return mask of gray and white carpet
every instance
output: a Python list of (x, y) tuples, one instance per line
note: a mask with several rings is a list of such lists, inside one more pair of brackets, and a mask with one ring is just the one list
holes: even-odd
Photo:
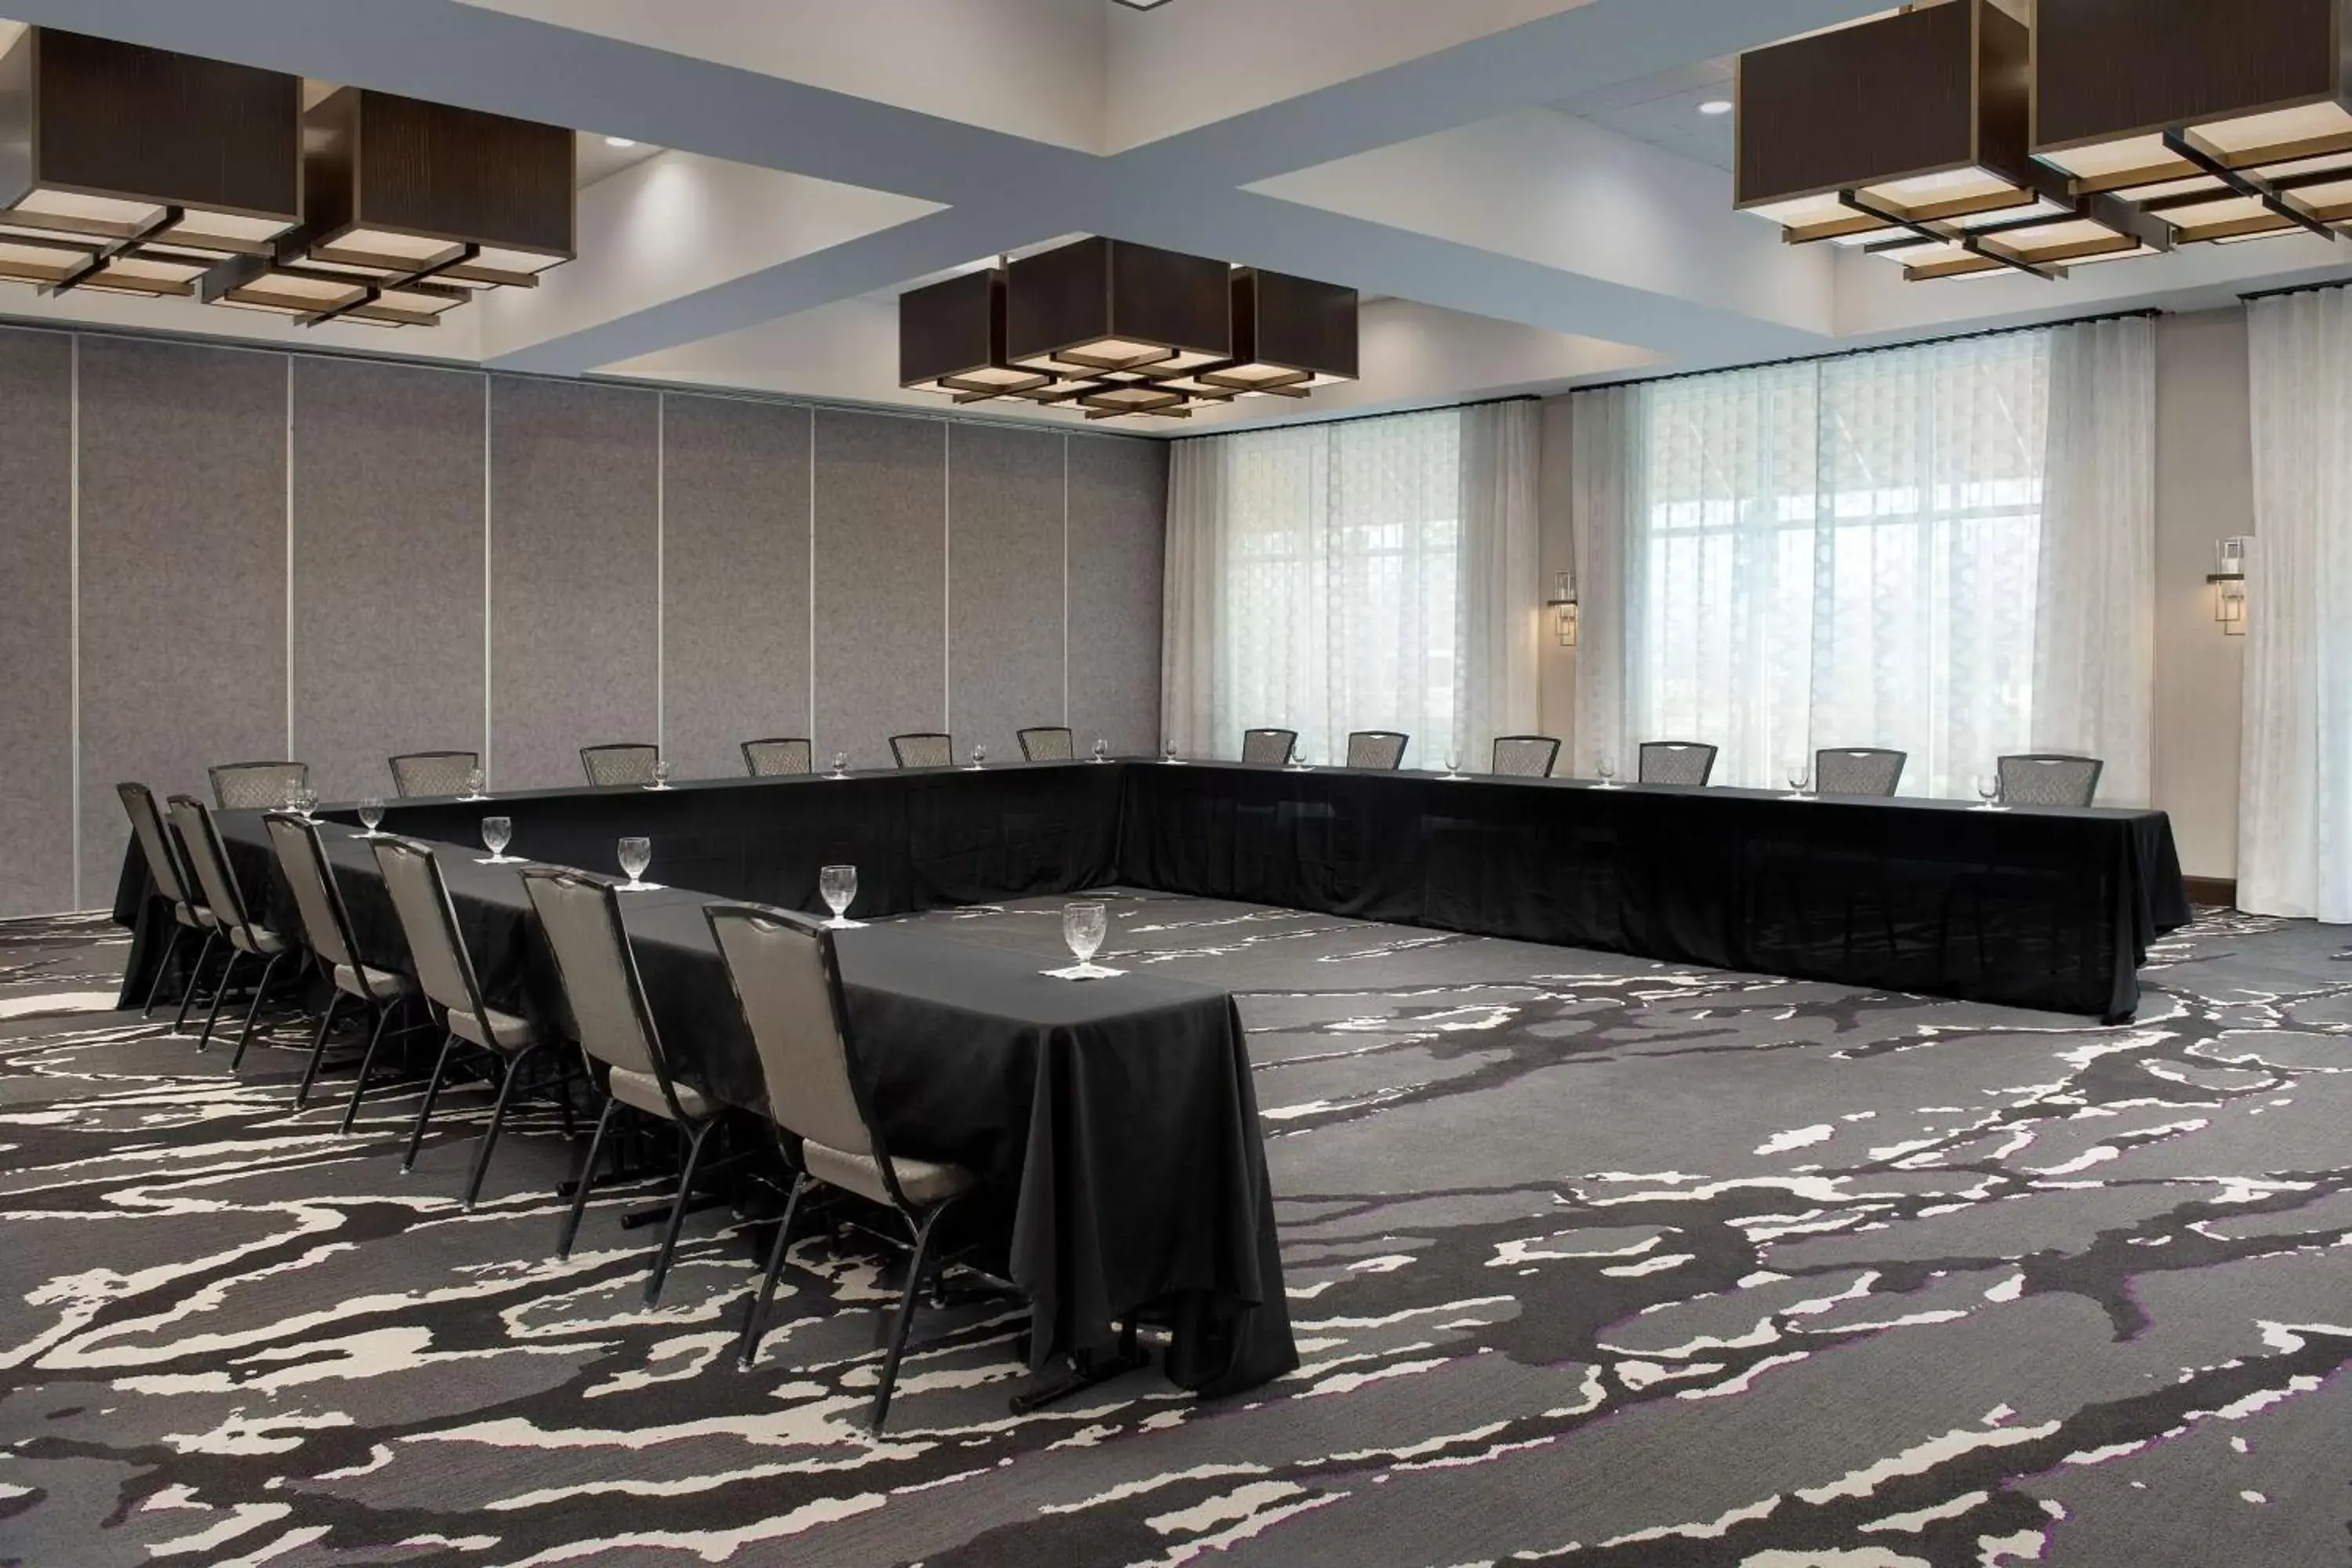
[[(0, 1563), (61, 1568), (142, 1563), (523, 1565), (1212, 1563), (1433, 1568), (1523, 1562), (1841, 1568), (2011, 1563), (2296, 1567), (2352, 1563), (2352, 968), (2340, 931), (2213, 917), (2164, 943), (2131, 1027), (1153, 896), (1116, 900), (1112, 953), (1235, 991), (1251, 1030), (1303, 1369), (1239, 1401), (1201, 1405), (1144, 1373), (1025, 1420), (1006, 1415), (1017, 1322), (967, 1308), (907, 1368), (886, 1437), (859, 1428), (888, 1280), (875, 1256), (820, 1236), (803, 1243), (756, 1371), (726, 1356), (759, 1231), (704, 1213), (658, 1310), (639, 1301), (647, 1232), (617, 1228), (639, 1193), (602, 1196), (569, 1263), (549, 1258), (568, 1147), (544, 1117), (502, 1151), (479, 1212), (457, 1205), (471, 1127), (455, 1114), (404, 1180), (394, 1147), (411, 1100), (388, 1097), (339, 1138), (335, 1109), (288, 1110), (299, 1026), (290, 1022), (232, 1079), (225, 1058), (110, 1006), (121, 933), (88, 919), (0, 925)], [(941, 915), (971, 940), (1057, 952), (1055, 904)]]

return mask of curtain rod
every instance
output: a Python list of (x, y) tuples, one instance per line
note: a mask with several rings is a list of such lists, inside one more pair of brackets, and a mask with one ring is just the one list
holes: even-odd
[(2077, 317), (2031, 325), (1984, 329), (1965, 332), (1740, 364), (1581, 384), (1570, 389), (1570, 395), (1630, 385), (1652, 384), (1680, 380), (1898, 352), (1906, 349), (2049, 331), (2066, 326), (2092, 324), (2105, 321), (2160, 317), (2165, 312), (2153, 307)]
[(1415, 414), (1482, 407), (1518, 402), (1543, 402), (1546, 395), (1524, 393), (1486, 398), (1432, 405), (1425, 407), (1377, 412), (1337, 413), (1318, 417), (1286, 420), (1277, 425), (1257, 426), (1248, 430), (1211, 429), (1166, 438), (1178, 442), (1217, 438), (1229, 435), (1252, 434), (1269, 429), (1291, 429), (1382, 418), (1408, 417)]
[(589, 374), (574, 376), (495, 368), (485, 364), (326, 345), (312, 347), (172, 330), (82, 324), (43, 318), (26, 318), (0, 310), (0, 329), (204, 347), (227, 351), (341, 361), (563, 384), (596, 386), (761, 404), (779, 407), (811, 408), (1053, 434), (1156, 442), (1163, 438), (1137, 432), (952, 413), (936, 409), (766, 392), (755, 389)]
[(2340, 279), (2336, 280), (2313, 283), (2241, 293), (2238, 298), (2242, 303), (2307, 293), (2352, 288), (2352, 279)]

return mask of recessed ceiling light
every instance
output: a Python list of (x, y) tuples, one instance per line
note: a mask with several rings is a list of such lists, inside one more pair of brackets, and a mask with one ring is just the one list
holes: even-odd
[(609, 135), (604, 138), (607, 145), (616, 149), (627, 149), (635, 147), (637, 143), (635, 140), (620, 136)]
[(1143, 10), (1152, 9), (1166, 2), (1166, 0), (1118, 0), (1118, 3), (1133, 9)]
[(1698, 107), (1700, 114), (1710, 116), (1719, 116), (1731, 112), (1736, 105), (1729, 100), (1716, 99), (1702, 102)]

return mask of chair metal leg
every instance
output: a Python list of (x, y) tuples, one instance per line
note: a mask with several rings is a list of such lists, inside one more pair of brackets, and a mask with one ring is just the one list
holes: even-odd
[(255, 989), (231, 1061), (231, 1070), (235, 1071), (240, 1065), (253, 1035), (258, 1012), (268, 992), (270, 984), (286, 954), (271, 955), (265, 965), (261, 978)]
[(304, 1073), (299, 1082), (294, 1102), (297, 1111), (304, 1109), (320, 1067), (330, 1030), (344, 994), (337, 988), (331, 991)]
[(688, 1154), (681, 1170), (677, 1189), (645, 1290), (645, 1302), (650, 1307), (657, 1302), (692, 1194), (695, 1177), (709, 1137), (717, 1125), (715, 1119), (705, 1121), (692, 1131)]
[(184, 1030), (205, 966), (209, 961), (217, 939), (216, 931), (207, 931), (194, 964), (190, 968), (172, 1031), (176, 1034)]
[(474, 1208), (513, 1092), (522, 1075), (522, 1068), (542, 1047), (533, 1045), (505, 1064), (488, 1126), (481, 1139), (465, 1195), (464, 1205), (468, 1212)]
[(925, 1215), (916, 1226), (914, 1249), (909, 1260), (906, 1286), (898, 1305), (879, 1382), (868, 1419), (869, 1429), (878, 1435), (884, 1426), (911, 1324), (930, 1241), (940, 1219), (950, 1205), (944, 1204)]
[(224, 1002), (238, 963), (245, 955), (241, 951), (232, 948), (222, 971), (216, 981), (206, 1020), (200, 1036), (198, 1050), (207, 1049)]
[(142, 1016), (143, 1020), (151, 1017), (165, 975), (169, 973), (172, 962), (189, 930), (175, 921), (171, 937), (157, 963), (156, 969), (142, 1005)]
[(390, 1007), (374, 1005), (375, 1018), (368, 1044), (361, 1060), (358, 1076), (339, 1128), (339, 1132), (348, 1132), (352, 1125), (367, 1088), (371, 1069), (378, 1048), (391, 1020), (399, 1010), (399, 1004)]
[(402, 1161), (401, 1170), (404, 1174), (413, 1169), (427, 1123), (452, 1056), (458, 1047), (458, 1037), (454, 1032), (447, 1035), (430, 1079)]
[(765, 1320), (789, 1246), (799, 1205), (813, 1179), (803, 1173), (796, 1175), (765, 1267), (761, 1286), (747, 1307), (738, 1353), (739, 1366), (747, 1372), (752, 1366)]
[(593, 1186), (596, 1162), (618, 1101), (608, 1096), (595, 1125), (575, 1186), (571, 1207), (561, 1227), (556, 1255), (559, 1259), (568, 1258)]

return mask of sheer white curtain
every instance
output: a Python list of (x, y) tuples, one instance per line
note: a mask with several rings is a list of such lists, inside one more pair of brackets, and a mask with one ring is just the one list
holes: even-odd
[(1235, 755), (1244, 729), (1274, 724), (1298, 730), (1302, 752), (1326, 763), (1342, 757), (1349, 731), (1389, 728), (1412, 736), (1408, 765), (1430, 765), (1532, 718), (1539, 610), (1535, 508), (1537, 418), (1531, 403), (1523, 413), (1458, 409), (1304, 426), (1178, 442), (1171, 460), (1163, 654), (1163, 716), (1168, 739), (1192, 754)]
[(1632, 384), (1576, 394), (1570, 410), (1570, 479), (1573, 576), (1579, 601), (1579, 643), (1575, 661), (1575, 718), (1567, 771), (1577, 776), (1593, 777), (1601, 760), (1628, 754), (1625, 738), (1627, 601), (1624, 552), (1642, 499), (1641, 473), (1647, 407), (1646, 388)]
[(2334, 289), (2254, 301), (2251, 307), (2251, 377), (2256, 539), (2251, 552), (2242, 770), (2238, 895), (2241, 908), (2263, 913), (2352, 922), (2352, 295)]

